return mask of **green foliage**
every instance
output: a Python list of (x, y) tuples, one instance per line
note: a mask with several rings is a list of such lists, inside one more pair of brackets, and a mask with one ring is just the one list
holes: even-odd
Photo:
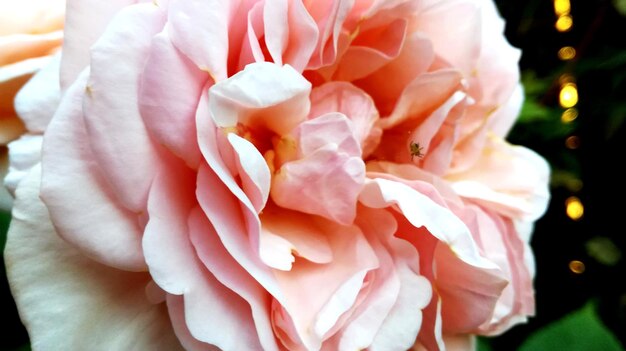
[(573, 351), (589, 351), (593, 350), (614, 351), (624, 351), (619, 342), (609, 330), (601, 321), (597, 313), (593, 302), (589, 302), (584, 307), (541, 329), (530, 336), (522, 345), (519, 349), (521, 351), (534, 351), (538, 350), (547, 351), (560, 351), (564, 350)]
[[(6, 235), (10, 221), (11, 215), (10, 217), (10, 213), (0, 211), (0, 252), (3, 252), (6, 240)], [(0, 258), (2, 257), (1, 255)]]

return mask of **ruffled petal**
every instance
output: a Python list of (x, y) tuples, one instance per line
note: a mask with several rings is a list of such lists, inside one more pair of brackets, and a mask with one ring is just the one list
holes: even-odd
[(278, 347), (276, 338), (273, 332), (270, 317), (271, 296), (230, 254), (225, 248), (213, 226), (200, 208), (196, 207), (191, 213), (188, 220), (192, 242), (200, 259), (217, 280), (242, 297), (250, 307), (260, 343), (265, 351), (277, 351)]

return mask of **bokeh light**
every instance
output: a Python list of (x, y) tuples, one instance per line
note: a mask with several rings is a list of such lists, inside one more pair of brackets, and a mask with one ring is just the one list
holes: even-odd
[(577, 260), (573, 260), (569, 262), (569, 267), (570, 271), (576, 274), (580, 274), (584, 273), (585, 269), (585, 264), (581, 261)]
[(576, 55), (576, 50), (574, 47), (570, 46), (563, 46), (558, 52), (558, 58), (564, 61), (573, 59)]
[(567, 216), (573, 220), (577, 221), (581, 219), (583, 217), (584, 213), (584, 207), (580, 199), (575, 196), (572, 196), (566, 199), (566, 212)]
[(555, 28), (560, 32), (566, 32), (570, 30), (572, 28), (573, 24), (573, 20), (571, 16), (569, 15), (563, 15), (559, 16), (555, 24)]
[(559, 100), (560, 104), (563, 108), (570, 108), (574, 106), (578, 103), (578, 94), (577, 87), (575, 83), (567, 83), (562, 85), (559, 96)]
[(573, 135), (566, 138), (565, 142), (565, 146), (569, 149), (574, 150), (579, 148), (580, 144), (580, 138), (577, 136)]
[(570, 108), (562, 112), (561, 119), (561, 121), (564, 123), (570, 123), (575, 120), (578, 116), (578, 110), (575, 108)]
[(554, 10), (556, 15), (559, 16), (565, 15), (570, 13), (571, 9), (571, 7), (570, 0), (555, 0), (554, 3)]

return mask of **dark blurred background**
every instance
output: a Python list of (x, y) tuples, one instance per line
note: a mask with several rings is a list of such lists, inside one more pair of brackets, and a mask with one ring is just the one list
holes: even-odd
[[(510, 142), (529, 147), (545, 157), (552, 166), (551, 188), (552, 200), (546, 215), (537, 222), (532, 244), (536, 258), (537, 274), (535, 282), (537, 313), (528, 323), (514, 328), (501, 336), (479, 339), (480, 350), (594, 350), (623, 351), (626, 344), (626, 210), (626, 175), (622, 170), (626, 155), (626, 0), (497, 0), (497, 4), (507, 23), (506, 34), (510, 42), (524, 51), (521, 61), (522, 75), (527, 97), (518, 123), (509, 137)], [(0, 281), (0, 312), (4, 327), (0, 328), (0, 350), (28, 350), (28, 337), (19, 320), (4, 274), (4, 261), (0, 259), (2, 267)], [(10, 215), (0, 212), (0, 245), (3, 249)]]

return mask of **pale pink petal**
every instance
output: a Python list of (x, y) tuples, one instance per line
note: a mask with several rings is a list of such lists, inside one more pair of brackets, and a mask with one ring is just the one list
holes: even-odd
[(449, 62), (451, 66), (460, 70), (468, 78), (476, 67), (481, 50), (481, 14), (479, 6), (470, 2), (452, 1), (440, 2), (420, 13), (414, 30), (425, 32), (431, 40), (435, 51), (440, 57)]
[(182, 346), (183, 346), (186, 351), (222, 351), (215, 346), (200, 341), (193, 337), (186, 324), (185, 317), (183, 296), (173, 295), (167, 295), (167, 306), (173, 329)]
[(269, 197), (271, 181), (271, 175), (267, 164), (262, 156), (253, 144), (233, 133), (229, 133), (227, 137), (236, 155), (238, 172), (242, 183), (242, 187), (258, 213), (262, 211)]
[(46, 208), (39, 199), (39, 185), (40, 173), (37, 166), (18, 187), (12, 222), (5, 251), (8, 278), (22, 319), (30, 334), (33, 349), (47, 349), (52, 346), (61, 349), (102, 350), (183, 350), (173, 332), (165, 305), (150, 303), (144, 292), (145, 286), (151, 281), (147, 273), (134, 273), (117, 270), (100, 264), (87, 258), (56, 235)]
[(156, 175), (149, 194), (147, 208), (149, 218), (144, 231), (142, 243), (145, 259), (151, 275), (160, 288), (171, 294), (181, 295), (188, 291), (191, 285), (195, 284), (194, 280), (202, 276), (201, 268), (197, 260), (189, 238), (189, 229), (187, 223), (187, 219), (192, 208), (196, 206), (195, 195), (195, 174), (183, 164), (171, 159)]
[(200, 208), (196, 207), (192, 212), (189, 218), (189, 226), (192, 241), (199, 257), (216, 279), (242, 297), (250, 306), (260, 342), (264, 350), (273, 351), (278, 349), (276, 338), (273, 333), (270, 318), (271, 295), (246, 271), (242, 267), (226, 250), (213, 226), (208, 220)]
[[(109, 1), (91, 0), (68, 0), (67, 3), (63, 45), (63, 55), (61, 65), (61, 75), (60, 79), (62, 90), (66, 90), (74, 81), (89, 63), (90, 57), (89, 49), (103, 33), (110, 20), (123, 8), (136, 2), (136, 0), (113, 0)], [(124, 61), (114, 61), (119, 65)]]
[(60, 59), (60, 55), (55, 55), (52, 60), (30, 79), (17, 94), (14, 101), (16, 111), (25, 124), (30, 133), (43, 133), (51, 119), (59, 104), (61, 96), (59, 79)]
[(253, 206), (231, 176), (225, 173), (224, 166), (219, 164), (212, 151), (207, 148), (206, 154), (212, 157), (208, 160), (213, 167), (201, 165), (198, 175), (197, 195), (198, 201), (207, 217), (215, 228), (215, 231), (226, 249), (233, 258), (273, 296), (282, 301), (284, 299), (276, 280), (270, 269), (261, 261), (258, 252), (259, 248), (260, 222)]
[(362, 157), (364, 158), (371, 153), (378, 144), (382, 131), (374, 124), (379, 120), (379, 115), (375, 105), (371, 98), (364, 91), (349, 83), (343, 82), (330, 82), (312, 90), (310, 98), (311, 102), (311, 110), (309, 114), (309, 119), (317, 117), (333, 112), (341, 113), (350, 119), (352, 123), (352, 132), (354, 136), (359, 142), (362, 152)]
[[(283, 51), (283, 62), (290, 65), (300, 72), (304, 71), (312, 56), (314, 50), (318, 41), (318, 28), (301, 1), (290, 1), (288, 18), (289, 18), (288, 27), (290, 31), (288, 46)], [(269, 31), (266, 28), (266, 33)]]
[(172, 43), (202, 70), (206, 71), (214, 81), (218, 82), (227, 78), (228, 74), (229, 31), (230, 27), (240, 25), (230, 21), (241, 1), (237, 0), (232, 1), (214, 0), (205, 1), (199, 0), (171, 0), (169, 5), (168, 16), (171, 32)]
[(369, 207), (376, 208), (384, 208), (396, 205), (398, 209), (414, 227), (419, 228), (423, 226), (436, 238), (447, 245), (450, 251), (454, 251), (454, 256), (468, 265), (484, 271), (492, 276), (502, 289), (506, 283), (500, 276), (500, 270), (495, 264), (482, 256), (466, 225), (448, 209), (436, 203), (428, 197), (401, 183), (379, 178), (366, 180), (365, 186), (359, 198), (360, 202)]
[[(413, 345), (421, 328), (422, 322), (422, 311), (429, 303), (433, 295), (433, 290), (430, 283), (425, 277), (420, 275), (419, 258), (419, 253), (410, 243), (394, 236), (398, 224), (391, 225), (389, 229), (385, 229), (387, 223), (394, 219), (385, 211), (365, 209), (359, 213), (360, 228), (369, 227), (373, 231), (368, 235), (377, 235), (393, 260), (394, 269), (393, 273), (399, 283), (399, 290), (392, 308), (384, 320), (381, 327), (377, 332), (370, 347), (371, 350), (406, 350)], [(380, 235), (386, 231), (386, 235)]]
[(423, 118), (430, 112), (440, 106), (447, 100), (457, 91), (461, 89), (461, 76), (457, 71), (451, 70), (440, 70), (435, 72), (422, 74), (412, 81), (405, 89), (399, 99), (392, 114), (387, 118), (382, 118), (380, 124), (383, 129), (389, 129), (398, 126), (410, 119)]
[(290, 270), (295, 259), (294, 255), (316, 263), (331, 263), (333, 256), (326, 233), (313, 223), (310, 216), (294, 211), (273, 207), (269, 207), (264, 210), (260, 217), (263, 224), (260, 241), (261, 246), (259, 254), (262, 260), (271, 267), (282, 270)]
[[(513, 91), (519, 83), (520, 75), (518, 63), (522, 52), (510, 45), (504, 35), (505, 23), (499, 14), (494, 2), (474, 0), (472, 2), (480, 7), (481, 15), (480, 56), (470, 84), (479, 87), (480, 93), (475, 98), (480, 100), (480, 104), (491, 107), (500, 107), (510, 98)], [(504, 119), (510, 121), (512, 117)]]
[(103, 34), (91, 48), (91, 72), (88, 82), (84, 101), (85, 121), (94, 155), (122, 204), (132, 211), (140, 212), (144, 210), (149, 187), (159, 162), (157, 152), (150, 139), (140, 115), (138, 100), (140, 76), (147, 58), (152, 37), (161, 30), (165, 19), (165, 14), (160, 8), (150, 3), (130, 6), (120, 11)]
[(241, 266), (271, 294), (280, 301), (284, 301), (271, 270), (260, 260), (258, 253), (260, 246), (260, 236), (261, 224), (254, 206), (236, 181), (224, 162), (217, 144), (217, 133), (223, 133), (217, 130), (209, 111), (208, 94), (203, 94), (200, 101), (196, 117), (198, 129), (198, 138), (200, 147), (207, 164), (201, 164), (198, 172), (197, 197), (199, 204), (214, 227), (225, 248)]
[(342, 57), (337, 68), (332, 80), (353, 81), (363, 78), (379, 69), (399, 55), (403, 45), (407, 32), (408, 20), (400, 18), (375, 28), (360, 32), (351, 45)]
[[(344, 224), (350, 224), (356, 214), (356, 201), (365, 177), (365, 165), (360, 157), (351, 156), (339, 148), (342, 144), (338, 145), (331, 142), (320, 147), (316, 144), (319, 140), (311, 140), (308, 146), (319, 148), (298, 160), (285, 163), (274, 177), (271, 192), (272, 199), (280, 206), (312, 214), (316, 214)], [(303, 148), (307, 148), (306, 143), (302, 142)], [(299, 196), (293, 196), (294, 192), (298, 192)], [(321, 137), (322, 133), (314, 135)], [(357, 144), (357, 151), (360, 156)]]
[(310, 103), (308, 97), (312, 85), (290, 66), (279, 66), (272, 63), (263, 62), (250, 64), (242, 71), (227, 80), (215, 84), (209, 91), (209, 105), (211, 115), (218, 127), (232, 127), (241, 123), (253, 129), (258, 128), (267, 129), (279, 135), (285, 135), (300, 123), (305, 120), (310, 108)]
[(521, 110), (524, 98), (524, 91), (522, 83), (518, 83), (510, 98), (506, 102), (503, 106), (496, 110), (491, 118), (492, 122), (490, 126), (491, 131), (498, 136), (505, 138), (511, 130), (519, 115)]
[(208, 74), (201, 71), (171, 43), (168, 31), (166, 30), (153, 37), (148, 57), (142, 74), (138, 102), (143, 120), (152, 138), (186, 161), (190, 166), (197, 167), (201, 157), (196, 138), (195, 113), (205, 83), (209, 78)]
[[(200, 265), (190, 241), (190, 232), (187, 221), (192, 209), (196, 204), (194, 200), (195, 181), (193, 172), (174, 159), (155, 179), (150, 195), (148, 207), (150, 217), (143, 242), (151, 275), (160, 287), (171, 293), (184, 295), (185, 324), (195, 339), (214, 345), (224, 350), (258, 349), (258, 337), (251, 319), (249, 309), (238, 296), (218, 281)], [(230, 330), (238, 329), (238, 338), (233, 338), (227, 333), (214, 333), (219, 328)], [(176, 330), (185, 328), (177, 325)]]
[[(43, 157), (44, 161), (42, 187), (42, 198), (46, 204), (59, 235), (81, 249), (89, 256), (101, 262), (114, 267), (130, 270), (142, 270), (146, 268), (141, 246), (141, 231), (138, 214), (119, 207), (117, 200), (111, 190), (106, 178), (104, 178), (89, 146), (90, 140), (85, 130), (82, 112), (82, 95), (86, 86), (87, 70), (66, 93), (57, 113), (47, 130), (43, 148)], [(81, 191), (71, 191), (67, 189), (75, 189)]]
[[(327, 234), (333, 253), (333, 264), (316, 264), (304, 260), (297, 262), (290, 271), (274, 271), (285, 297), (286, 303), (281, 304), (292, 318), (295, 329), (304, 346), (310, 349), (319, 349), (325, 334), (335, 323), (346, 309), (353, 303), (363, 283), (363, 279), (368, 271), (379, 267), (379, 262), (373, 250), (357, 226), (341, 226), (329, 221), (318, 219), (317, 223)], [(323, 308), (336, 299), (346, 298), (347, 305), (342, 304), (330, 309)], [(308, 301), (304, 305), (301, 301)]]
[(344, 22), (354, 4), (354, 0), (334, 0), (330, 1), (310, 1), (306, 3), (307, 10), (317, 24), (319, 32), (319, 36), (318, 41), (310, 62), (306, 69), (316, 69), (326, 65), (332, 64), (335, 60), (338, 52), (338, 43)]
[(514, 218), (533, 221), (540, 217), (545, 212), (550, 197), (548, 183), (550, 169), (546, 161), (534, 152), (521, 146), (513, 146), (493, 135), (489, 140), (476, 164), (471, 168), (464, 172), (454, 174), (447, 177), (455, 190), (460, 196), (472, 199), (486, 207), (491, 208), (504, 215)]
[[(224, 351), (253, 350), (260, 350), (261, 346), (249, 305), (238, 295), (223, 285), (209, 272), (205, 272), (197, 278), (195, 284), (184, 294), (185, 322), (192, 336), (199, 340), (216, 346)], [(230, 331), (236, 331), (236, 337), (230, 332), (215, 332), (219, 330)]]
[(41, 151), (43, 139), (42, 135), (34, 135), (26, 134), (9, 144), (9, 162), (8, 173), (4, 179), (4, 184), (11, 193), (14, 194), (17, 187), (23, 178), (24, 179), (30, 171), (30, 169), (40, 162), (41, 162)]
[[(353, 82), (358, 86), (366, 90), (376, 103), (382, 116), (387, 116), (391, 114), (399, 97), (402, 95), (402, 91), (419, 75), (425, 72), (432, 63), (434, 59), (434, 53), (432, 44), (423, 33), (414, 33), (405, 39), (400, 55), (378, 70), (360, 80)], [(388, 79), (393, 76), (395, 79)]]

